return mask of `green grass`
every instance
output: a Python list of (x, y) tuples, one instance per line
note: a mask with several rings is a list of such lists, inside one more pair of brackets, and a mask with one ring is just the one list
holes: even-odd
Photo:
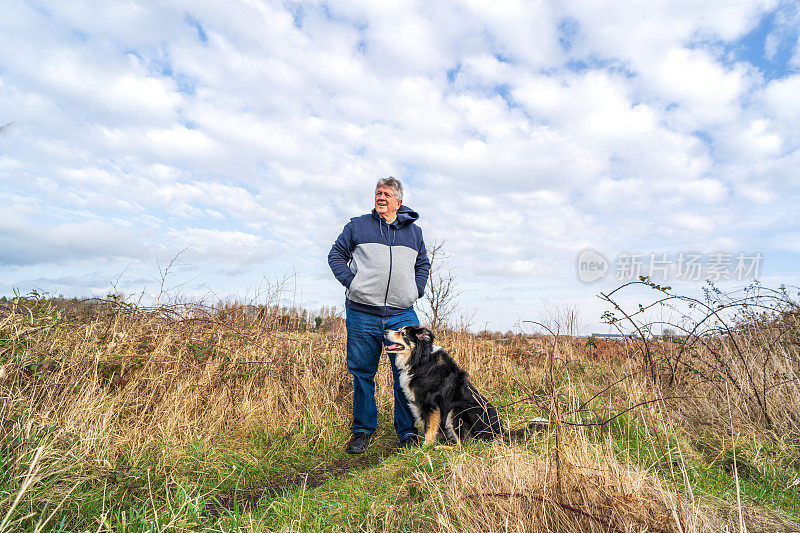
[[(796, 519), (800, 518), (800, 470), (796, 462), (788, 464), (785, 452), (775, 442), (751, 439), (746, 441), (743, 439), (736, 444), (736, 462), (740, 492), (743, 496), (744, 503), (766, 506), (770, 508), (783, 511)], [(699, 439), (688, 445), (698, 452), (690, 463), (689, 474), (689, 481), (693, 489), (702, 493), (719, 495), (730, 501), (736, 501), (736, 481), (733, 468), (733, 453), (729, 439), (724, 445)]]
[[(651, 427), (645, 423), (639, 415), (630, 416), (622, 415), (613, 421), (608, 427), (594, 430), (594, 438), (599, 439), (603, 434), (611, 437), (616, 456), (655, 472), (663, 479), (671, 483), (673, 479), (683, 493), (687, 493), (686, 479), (695, 495), (705, 495), (720, 498), (732, 504), (736, 503), (736, 482), (733, 469), (733, 457), (730, 438), (721, 444), (716, 436), (710, 435), (706, 440), (692, 436), (677, 425), (669, 434), (660, 436), (661, 447)], [(753, 439), (746, 441), (742, 439), (736, 444), (736, 458), (740, 492), (744, 504), (762, 506), (784, 512), (800, 522), (800, 470), (797, 459), (772, 441)], [(686, 481), (683, 474), (685, 468)]]
[[(216, 443), (188, 442), (181, 456), (180, 467), (160, 475), (158, 451), (123, 453), (115, 466), (114, 477), (102, 482), (95, 476), (75, 488), (66, 505), (56, 512), (47, 529), (57, 531), (74, 531), (100, 527), (99, 517), (104, 517), (106, 527), (118, 532), (157, 531), (169, 528), (196, 531), (230, 531), (253, 527), (264, 530), (343, 531), (382, 529), (389, 518), (397, 531), (429, 529), (437, 522), (428, 503), (430, 496), (414, 479), (417, 472), (444, 479), (452, 451), (427, 448), (402, 451), (380, 458), (395, 441), (387, 412), (382, 412), (380, 434), (363, 457), (366, 466), (324, 473), (325, 465), (352, 459), (342, 451), (348, 435), (344, 428), (332, 442), (309, 442), (313, 428), (303, 428), (286, 440), (270, 439), (264, 431), (255, 430), (241, 439)], [(780, 467), (775, 464), (782, 456), (775, 448), (770, 452), (759, 442), (742, 443), (737, 450), (742, 498), (800, 518), (800, 496), (796, 486), (790, 486), (800, 475), (796, 467)], [(667, 461), (654, 443), (653, 433), (639, 417), (622, 416), (607, 427), (590, 430), (594, 441), (611, 438), (615, 452), (621, 458), (657, 472), (665, 481), (671, 478)], [(734, 479), (726, 461), (688, 441), (677, 431), (661, 438), (674, 452), (681, 446), (689, 482), (695, 494), (704, 494), (736, 502)], [(14, 525), (17, 530), (31, 530), (59, 504), (54, 499), (47, 509), (17, 508), (18, 518), (32, 512), (32, 516)], [(60, 487), (58, 474), (42, 479), (32, 491), (64, 493), (67, 487)], [(3, 486), (15, 485), (12, 478), (20, 473), (4, 461), (0, 476)], [(463, 450), (474, 456), (486, 456), (492, 447), (480, 442), (472, 442)], [(300, 481), (304, 472), (325, 478), (316, 487)], [(679, 467), (675, 465), (677, 486), (685, 490)], [(530, 450), (544, 449), (548, 439), (540, 439)], [(40, 433), (36, 443), (46, 445), (46, 433)], [(32, 457), (32, 449), (19, 462), (25, 465)]]
[[(164, 442), (150, 450), (124, 450), (102, 473), (86, 472), (85, 481), (73, 487), (65, 486), (64, 479), (73, 479), (84, 465), (66, 466), (67, 456), (55, 458), (61, 467), (31, 487), (28, 493), (51, 502), (45, 510), (20, 505), (15, 511), (14, 530), (32, 531), (60, 502), (47, 494), (68, 496), (64, 505), (55, 512), (46, 529), (76, 531), (101, 527), (101, 516), (106, 528), (119, 532), (150, 531), (175, 528), (196, 531), (232, 531), (244, 526), (268, 530), (290, 528), (306, 531), (351, 531), (359, 528), (381, 529), (390, 510), (403, 509), (403, 516), (392, 516), (398, 530), (416, 530), (436, 519), (426, 514), (429, 496), (413, 481), (415, 472), (421, 471), (436, 477), (444, 476), (447, 462), (453, 451), (429, 448), (395, 451), (396, 438), (392, 425), (390, 405), (384, 405), (380, 414), (380, 427), (366, 454), (351, 457), (343, 451), (350, 432), (343, 426), (330, 441), (315, 439), (316, 429), (302, 423), (284, 438), (276, 438), (263, 429), (256, 428), (242, 437), (231, 436), (209, 444), (194, 439), (185, 444), (174, 467), (164, 465), (161, 450), (175, 444)], [(23, 456), (7, 457), (0, 466), (0, 480), (4, 487), (18, 486), (19, 466), (29, 464), (36, 446), (54, 444), (47, 440), (47, 432), (39, 431)], [(475, 441), (465, 448), (476, 454), (486, 453), (492, 447)]]
[[(185, 521), (180, 527), (202, 530), (210, 522), (208, 516), (218, 516), (232, 527), (242, 519), (245, 505), (275, 524), (292, 515), (295, 497), (302, 497), (304, 472), (316, 477), (314, 484), (325, 478), (327, 465), (342, 463), (342, 467), (330, 472), (332, 476), (350, 468), (344, 463), (354, 458), (343, 452), (349, 433), (344, 427), (328, 442), (319, 439), (314, 427), (301, 423), (277, 439), (258, 427), (245, 436), (230, 436), (208, 444), (194, 439), (185, 444), (173, 465), (163, 465), (162, 450), (176, 445), (167, 441), (149, 450), (123, 450), (112, 465), (104, 465), (104, 473), (86, 472), (85, 481), (74, 487), (65, 486), (64, 480), (81, 476), (78, 471), (88, 465), (67, 465), (68, 454), (41, 460), (41, 471), (53, 469), (54, 473), (42, 478), (27, 491), (48, 500), (48, 493), (65, 493), (72, 489), (68, 505), (56, 512), (49, 525), (68, 530), (84, 529), (103, 514), (115, 530), (137, 531), (164, 528), (179, 509)], [(48, 427), (35, 432), (26, 440), (23, 435), (5, 434), (5, 453), (0, 464), (0, 483), (7, 494), (20, 487), (25, 465), (30, 464), (37, 446), (59, 446), (47, 438)], [(396, 442), (387, 411), (381, 413), (380, 436), (358, 460), (367, 465), (380, 465), (381, 458)], [(15, 529), (33, 529), (43, 511), (26, 507), (24, 502), (14, 510), (17, 517), (34, 514), (14, 525)], [(360, 467), (357, 463), (340, 484), (359, 479)], [(348, 492), (368, 499), (375, 496), (371, 491), (361, 493), (357, 486)], [(50, 511), (59, 502), (53, 500)], [(320, 517), (331, 514), (319, 512)]]

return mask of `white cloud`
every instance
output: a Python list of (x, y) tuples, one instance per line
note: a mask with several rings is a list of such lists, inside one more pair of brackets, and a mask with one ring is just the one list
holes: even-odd
[(762, 14), (775, 6), (776, 1), (720, 0), (705, 2), (659, 0), (640, 4), (611, 4), (600, 2), (568, 2), (564, 10), (579, 22), (578, 52), (587, 55), (593, 53), (602, 57), (618, 58), (640, 72), (648, 72), (653, 64), (653, 59), (664, 58), (670, 49), (702, 36), (715, 37), (730, 42), (756, 26)]
[(141, 236), (131, 231), (117, 227), (103, 220), (86, 220), (78, 222), (67, 222), (47, 225), (35, 220), (32, 216), (37, 212), (29, 207), (17, 205), (5, 209), (7, 217), (0, 224), (0, 265), (28, 265), (40, 263), (59, 263), (71, 260), (91, 258), (102, 259), (106, 262), (144, 257), (151, 253), (141, 242)]
[[(169, 258), (188, 245), (183, 259), (210, 278), (196, 282), (237, 291), (246, 280), (297, 269), (316, 302), (331, 298), (325, 255), (347, 218), (370, 210), (375, 178), (391, 174), (407, 179), (407, 204), (419, 210), (426, 239), (445, 239), (468, 290), (484, 287), (491, 277), (495, 297), (507, 289), (561, 278), (567, 290), (589, 290), (571, 285), (576, 251), (591, 246), (611, 255), (622, 249), (681, 248), (758, 243), (790, 214), (799, 195), (795, 169), (800, 162), (798, 75), (765, 82), (747, 57), (724, 48), (756, 27), (775, 2), (660, 2), (640, 4), (500, 2), (375, 3), (354, 0), (335, 3), (256, 1), (224, 6), (206, 2), (42, 3), (39, 10), (17, 2), (0, 21), (0, 123), (15, 120), (13, 132), (0, 136), (0, 179), (10, 210), (0, 229), (4, 266), (27, 265), (24, 279), (79, 280), (87, 258), (108, 264)], [(519, 303), (535, 299), (528, 288), (515, 291)], [(131, 279), (147, 277), (138, 269)]]
[(753, 183), (741, 185), (738, 189), (738, 193), (753, 203), (761, 205), (766, 205), (776, 200), (777, 196), (768, 184), (755, 182)]
[(797, 97), (800, 92), (800, 75), (794, 75), (785, 78), (772, 80), (766, 87), (763, 92), (763, 100), (768, 109), (774, 117), (790, 121), (790, 123), (797, 124), (800, 120), (800, 101)]
[(697, 129), (738, 118), (739, 108), (738, 101), (748, 88), (747, 71), (741, 63), (732, 69), (728, 69), (717, 62), (704, 50), (675, 47), (670, 49), (660, 62), (650, 83), (650, 89), (666, 103), (675, 102), (684, 107), (692, 118), (693, 126)]

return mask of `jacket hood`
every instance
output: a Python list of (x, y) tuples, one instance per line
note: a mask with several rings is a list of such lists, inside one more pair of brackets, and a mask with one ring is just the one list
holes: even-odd
[[(396, 219), (389, 225), (399, 228), (415, 222), (419, 218), (419, 214), (405, 205), (401, 205), (397, 212)], [(373, 218), (378, 219), (382, 218), (373, 207), (372, 214)]]

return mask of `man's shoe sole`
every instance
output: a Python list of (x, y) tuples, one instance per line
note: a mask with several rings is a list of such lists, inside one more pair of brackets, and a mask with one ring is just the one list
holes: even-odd
[(366, 450), (366, 448), (359, 450), (354, 450), (348, 449), (347, 448), (346, 453), (354, 455), (361, 454), (363, 454)]

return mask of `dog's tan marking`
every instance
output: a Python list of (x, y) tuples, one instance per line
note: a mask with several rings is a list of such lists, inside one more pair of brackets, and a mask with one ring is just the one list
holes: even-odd
[(426, 422), (424, 443), (427, 445), (435, 443), (439, 430), (441, 419), (441, 411), (436, 408), (431, 414)]
[(404, 347), (402, 350), (394, 351), (390, 352), (395, 356), (395, 361), (398, 366), (405, 366), (406, 363), (414, 347), (413, 343), (408, 345), (398, 331), (391, 331), (385, 336), (393, 342)]

